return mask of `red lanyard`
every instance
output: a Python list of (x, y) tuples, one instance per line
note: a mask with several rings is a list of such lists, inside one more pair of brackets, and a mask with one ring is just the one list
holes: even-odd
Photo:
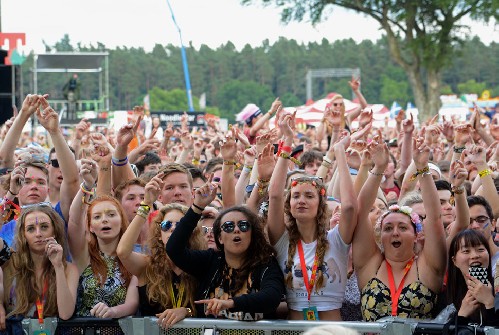
[(43, 292), (42, 290), (41, 300), (40, 297), (37, 298), (36, 305), (38, 316), (38, 320), (41, 326), (44, 322), (43, 315), (43, 305), (45, 301), (45, 295), (48, 289), (48, 282), (46, 279), (44, 282)]
[(316, 275), (318, 266), (318, 257), (317, 252), (316, 250), (315, 256), (311, 277), (309, 282), (307, 269), (306, 266), (302, 244), (300, 239), (297, 244), (300, 261), (302, 272), (303, 273), (304, 283), (308, 293), (308, 301), (310, 301), (312, 289), (313, 289), (315, 282)]
[(388, 276), (392, 303), (392, 316), (397, 316), (398, 302), (399, 297), (404, 286), (405, 279), (408, 273), (412, 266), (414, 260), (414, 256), (405, 266), (404, 273), (400, 283), (399, 282), (398, 290), (395, 285), (393, 273), (392, 268), (388, 261), (386, 259), (385, 261), (387, 269)]

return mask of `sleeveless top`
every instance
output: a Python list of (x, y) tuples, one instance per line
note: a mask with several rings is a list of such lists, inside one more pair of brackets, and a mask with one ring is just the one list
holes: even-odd
[(107, 268), (107, 277), (103, 286), (101, 287), (89, 264), (79, 278), (79, 283), (77, 293), (77, 300), (76, 304), (75, 315), (79, 317), (90, 316), (90, 311), (98, 302), (104, 302), (107, 306), (112, 307), (122, 304), (125, 302), (127, 291), (127, 286), (119, 268), (116, 256), (107, 256), (101, 253), (101, 256), (105, 261)]
[[(426, 319), (431, 319), (433, 310), (436, 305), (437, 298), (437, 294), (432, 291), (420, 282), (418, 268), (416, 260), (417, 280), (406, 286), (402, 290), (398, 300), (397, 316), (403, 318)], [(392, 306), (390, 288), (377, 278), (373, 277), (361, 291), (361, 304), (362, 314), (364, 321), (375, 321), (384, 317), (391, 316)]]

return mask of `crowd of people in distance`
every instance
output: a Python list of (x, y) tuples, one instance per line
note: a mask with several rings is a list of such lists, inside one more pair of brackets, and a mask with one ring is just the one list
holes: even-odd
[[(190, 127), (185, 114), (179, 127), (168, 124), (163, 130), (158, 117), (137, 106), (129, 123), (118, 130), (97, 128), (85, 119), (63, 133), (57, 112), (50, 106), (47, 95), (30, 94), (0, 130), (0, 202), (1, 209), (0, 252), (0, 332), (8, 333), (24, 318), (57, 317), (65, 321), (73, 317), (119, 318), (127, 316), (153, 316), (164, 330), (186, 318), (220, 318), (249, 321), (282, 319), (336, 321), (375, 321), (388, 317), (430, 320), (451, 304), (456, 308), (450, 319), (462, 325), (499, 326), (499, 210), (499, 105), (487, 114), (476, 105), (466, 120), (432, 118), (418, 122), (402, 110), (397, 114), (394, 127), (374, 127), (373, 114), (359, 89), (360, 79), (352, 79), (349, 84), (361, 105), (347, 112), (341, 95), (332, 96), (319, 127), (296, 124), (296, 113), (288, 112), (277, 97), (266, 114), (250, 103), (237, 116), (238, 123), (223, 131), (214, 119), (207, 120), (205, 128)], [(23, 130), (32, 117), (41, 125), (32, 134)]]

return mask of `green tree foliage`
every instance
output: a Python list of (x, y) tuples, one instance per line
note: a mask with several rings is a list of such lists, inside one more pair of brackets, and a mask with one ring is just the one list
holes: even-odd
[[(168, 91), (161, 89), (157, 87), (153, 87), (149, 92), (150, 106), (151, 110), (164, 111), (175, 111), (188, 110), (188, 105), (187, 98), (185, 90), (179, 89), (175, 89)], [(195, 110), (199, 110), (199, 100), (197, 97), (193, 97), (193, 102)]]
[(428, 0), (418, 1), (396, 0), (380, 0), (376, 1), (368, 0), (240, 0), (245, 4), (257, 2), (268, 5), (273, 4), (282, 8), (282, 21), (289, 22), (293, 20), (301, 21), (305, 18), (310, 18), (313, 24), (325, 19), (329, 10), (335, 6), (346, 8), (368, 16), (377, 21), (386, 34), (386, 39), (391, 58), (404, 69), (412, 89), (416, 104), (421, 113), (427, 116), (436, 114), (440, 105), (439, 97), (442, 72), (451, 62), (458, 45), (462, 40), (460, 35), (466, 27), (461, 24), (463, 17), (487, 21), (491, 18), (499, 19), (499, 4), (497, 0)]
[(486, 83), (477, 83), (474, 79), (470, 79), (464, 83), (457, 84), (458, 88), (458, 93), (462, 94), (471, 93), (481, 95), (481, 94), (486, 88)]
[[(351, 39), (331, 42), (326, 39), (305, 44), (283, 38), (271, 45), (267, 40), (255, 47), (247, 45), (238, 51), (231, 42), (214, 49), (204, 45), (197, 49), (188, 46), (187, 51), (195, 108), (199, 107), (197, 97), (206, 92), (207, 111), (232, 119), (248, 103), (256, 103), (265, 112), (276, 97), (280, 97), (286, 106), (298, 106), (306, 103), (305, 75), (308, 69), (329, 68), (361, 68), (361, 89), (369, 103), (383, 103), (389, 107), (395, 98), (400, 103), (408, 100), (414, 101), (413, 92), (406, 71), (389, 57), (386, 36), (378, 41), (364, 41), (357, 43)], [(75, 47), (67, 35), (50, 50), (58, 51), (71, 49), (75, 51), (109, 51), (110, 103), (111, 110), (129, 110), (142, 103), (144, 96), (152, 91), (170, 93), (179, 88), (178, 100), (171, 98), (157, 102), (176, 110), (187, 109), (184, 80), (180, 49), (172, 45), (156, 45), (150, 53), (142, 49), (121, 47), (109, 50), (102, 44), (83, 46), (77, 43)], [(493, 43), (486, 46), (477, 37), (461, 43), (453, 57), (451, 67), (443, 70), (442, 81), (451, 89), (439, 90), (446, 93), (459, 93), (458, 85), (474, 79), (476, 83), (484, 83), (494, 96), (499, 95), (499, 57), (499, 43)], [(319, 99), (334, 91), (342, 94), (347, 98), (352, 98), (352, 93), (347, 83), (350, 78), (326, 78), (313, 80), (313, 99)], [(52, 99), (62, 99), (62, 88), (69, 79), (71, 74), (51, 73), (39, 73), (38, 78), (38, 92), (49, 93)], [(80, 73), (82, 99), (97, 99), (99, 92), (98, 75), (89, 73)], [(23, 64), (24, 92), (33, 92), (33, 83), (30, 69), (34, 66), (32, 53)], [(152, 96), (150, 104), (156, 104)], [(167, 101), (176, 101), (168, 106)]]

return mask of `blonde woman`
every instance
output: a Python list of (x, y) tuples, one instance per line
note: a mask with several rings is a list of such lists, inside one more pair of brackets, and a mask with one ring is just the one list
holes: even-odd
[[(117, 250), (118, 256), (128, 270), (138, 277), (139, 301), (139, 310), (142, 316), (156, 316), (160, 327), (167, 328), (187, 317), (191, 317), (195, 315), (194, 297), (196, 292), (197, 286), (194, 278), (185, 273), (171, 262), (165, 251), (165, 245), (181, 219), (187, 211), (187, 207), (179, 204), (168, 204), (162, 207), (156, 215), (150, 225), (149, 236), (150, 255), (139, 254), (133, 251), (134, 244), (147, 220), (149, 212), (164, 184), (163, 180), (164, 176), (162, 171), (146, 184), (144, 201), (140, 205), (134, 218), (119, 243)], [(206, 249), (206, 243), (200, 229), (196, 228), (189, 241), (189, 247), (196, 250)]]

